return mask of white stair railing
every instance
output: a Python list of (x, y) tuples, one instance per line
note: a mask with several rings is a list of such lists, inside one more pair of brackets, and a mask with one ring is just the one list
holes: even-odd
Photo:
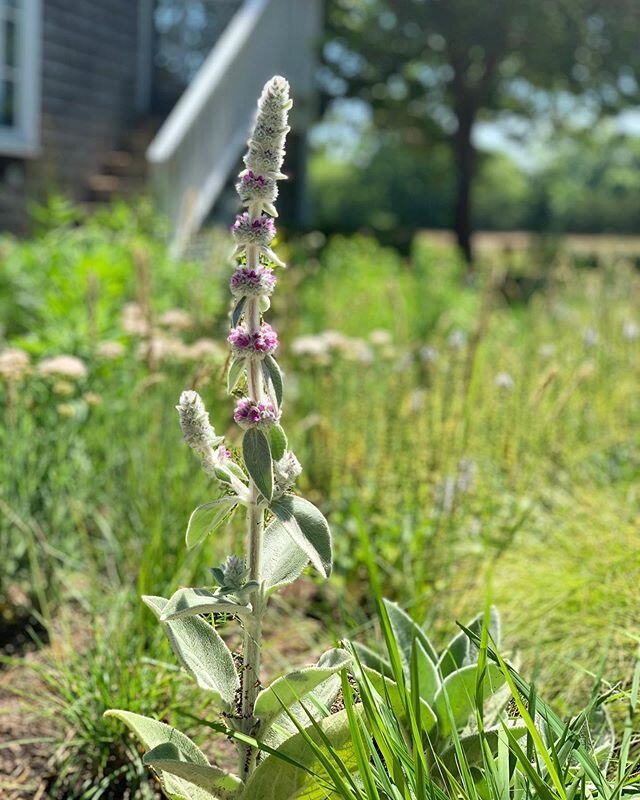
[(321, 28), (322, 0), (245, 0), (214, 47), (193, 81), (178, 102), (149, 147), (147, 153), (152, 190), (160, 210), (168, 219), (172, 229), (172, 251), (177, 254), (182, 251), (192, 235), (197, 231), (219, 195), (241, 155), (255, 110), (255, 99), (264, 83), (274, 74), (282, 74), (291, 82), (297, 115), (293, 125), (304, 125), (312, 96), (315, 43)]

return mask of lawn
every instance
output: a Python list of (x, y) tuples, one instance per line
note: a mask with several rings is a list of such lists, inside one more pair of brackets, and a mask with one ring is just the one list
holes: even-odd
[[(490, 599), (502, 612), (504, 650), (567, 718), (587, 702), (598, 675), (606, 687), (629, 688), (638, 647), (640, 408), (636, 394), (640, 375), (640, 245), (609, 243), (595, 252), (584, 242), (481, 247), (477, 273), (470, 278), (450, 245), (434, 236), (418, 235), (408, 258), (363, 236), (329, 238), (314, 233), (285, 239), (279, 246), (289, 264), (273, 302), (272, 319), (280, 334), (279, 360), (286, 377), (287, 434), (304, 469), (298, 486), (330, 519), (336, 553), (332, 580), (322, 583), (310, 572), (270, 608), (266, 677), (282, 667), (316, 661), (318, 648), (348, 635), (373, 645), (380, 636), (369, 558), (373, 555), (384, 594), (411, 613), (439, 648)], [(181, 439), (175, 406), (183, 388), (195, 388), (205, 399), (216, 428), (240, 446), (223, 383), (226, 362), (228, 249), (225, 233), (208, 236), (206, 256), (174, 263), (160, 244), (162, 229), (148, 208), (119, 206), (79, 225), (72, 208), (56, 207), (39, 235), (26, 243), (6, 238), (0, 244), (5, 266), (0, 293), (5, 328), (0, 363), (1, 462), (0, 493), (0, 640), (4, 650), (0, 705), (8, 722), (0, 749), (0, 793), (8, 798), (47, 796), (66, 798), (152, 797), (153, 789), (134, 744), (115, 722), (101, 717), (106, 708), (124, 707), (184, 726), (185, 707), (198, 716), (206, 705), (177, 668), (139, 594), (170, 596), (180, 586), (208, 584), (208, 569), (239, 547), (243, 532), (238, 522), (184, 557), (184, 533), (192, 508), (212, 498), (212, 487)], [(198, 743), (206, 741), (206, 730), (191, 720), (186, 726)], [(620, 702), (611, 702), (612, 715), (621, 719)]]

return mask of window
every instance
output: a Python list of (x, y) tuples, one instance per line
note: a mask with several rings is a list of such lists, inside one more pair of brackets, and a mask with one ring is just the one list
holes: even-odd
[(40, 63), (41, 0), (0, 0), (0, 155), (28, 156), (37, 154), (39, 145)]

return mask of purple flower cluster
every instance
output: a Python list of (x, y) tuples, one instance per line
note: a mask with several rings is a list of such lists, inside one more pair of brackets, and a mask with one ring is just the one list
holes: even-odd
[(261, 265), (256, 268), (250, 268), (246, 266), (239, 266), (233, 274), (230, 280), (230, 288), (231, 292), (235, 297), (254, 296), (268, 296), (272, 294), (277, 281), (272, 269)]
[(242, 325), (231, 329), (228, 339), (235, 356), (253, 356), (261, 358), (274, 352), (278, 345), (278, 337), (276, 331), (267, 323), (262, 323), (258, 331), (253, 333), (248, 332)]
[(243, 429), (254, 427), (268, 428), (275, 424), (279, 421), (280, 415), (272, 403), (268, 401), (262, 402), (257, 402), (249, 398), (242, 398), (237, 402), (233, 417), (234, 421)]
[(236, 219), (231, 228), (232, 233), (237, 244), (242, 246), (251, 245), (266, 247), (270, 244), (276, 234), (276, 229), (273, 219), (263, 214), (253, 220), (247, 212), (237, 215)]
[(241, 175), (240, 179), (236, 185), (236, 189), (242, 202), (246, 204), (257, 201), (264, 203), (274, 203), (277, 196), (277, 186), (276, 182), (272, 177), (268, 177), (258, 174), (251, 170), (248, 170)]

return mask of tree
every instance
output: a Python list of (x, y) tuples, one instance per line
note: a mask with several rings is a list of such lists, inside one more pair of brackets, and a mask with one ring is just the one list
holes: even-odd
[(456, 195), (453, 225), (459, 246), (470, 264), (472, 260), (472, 188), (478, 165), (471, 132), (477, 121), (509, 114), (524, 117), (545, 114), (550, 119), (571, 116), (586, 122), (639, 101), (640, 68), (636, 34), (640, 13), (637, 0), (329, 0), (328, 15), (329, 36), (325, 45), (325, 84), (330, 94), (356, 94), (370, 103), (381, 127), (403, 130), (406, 140), (426, 145), (443, 137), (453, 148), (456, 173)]

